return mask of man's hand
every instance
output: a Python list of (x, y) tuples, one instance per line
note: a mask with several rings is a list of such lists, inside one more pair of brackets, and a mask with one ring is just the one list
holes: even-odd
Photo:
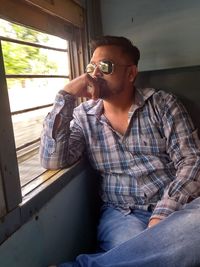
[(161, 221), (161, 219), (155, 218), (153, 219), (151, 219), (148, 225), (148, 229), (149, 228), (157, 224)]
[(101, 80), (100, 78), (92, 77), (86, 73), (74, 79), (67, 84), (65, 85), (64, 90), (68, 93), (74, 96), (79, 97), (85, 97), (94, 99), (94, 100), (99, 98), (100, 92), (100, 88)]

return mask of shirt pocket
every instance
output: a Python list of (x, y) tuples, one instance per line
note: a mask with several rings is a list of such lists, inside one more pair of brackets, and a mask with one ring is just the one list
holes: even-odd
[(156, 137), (150, 137), (147, 135), (140, 135), (137, 139), (133, 141), (132, 145), (132, 149), (134, 153), (140, 154), (153, 155), (159, 155), (165, 153), (166, 153), (166, 138), (161, 138), (160, 136)]

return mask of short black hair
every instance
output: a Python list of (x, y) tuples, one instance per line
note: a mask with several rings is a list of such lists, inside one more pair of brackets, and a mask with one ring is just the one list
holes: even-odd
[(140, 58), (140, 52), (138, 48), (128, 39), (124, 37), (119, 36), (115, 36), (105, 35), (107, 36), (102, 36), (92, 40), (90, 44), (92, 53), (93, 53), (95, 49), (101, 46), (110, 45), (112, 45), (120, 47), (122, 50), (122, 52), (126, 53), (130, 58), (135, 65), (138, 65), (138, 62)]

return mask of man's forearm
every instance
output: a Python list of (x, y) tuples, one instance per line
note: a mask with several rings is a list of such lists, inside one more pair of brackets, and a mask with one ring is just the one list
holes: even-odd
[(41, 136), (40, 153), (40, 157), (41, 163), (44, 168), (51, 169), (55, 169), (64, 167), (67, 163), (68, 156), (66, 154), (68, 150), (70, 131), (70, 121), (72, 120), (72, 116), (74, 107), (74, 102), (75, 98), (60, 91), (56, 97), (53, 109), (47, 116), (44, 122), (44, 126), (43, 131)]

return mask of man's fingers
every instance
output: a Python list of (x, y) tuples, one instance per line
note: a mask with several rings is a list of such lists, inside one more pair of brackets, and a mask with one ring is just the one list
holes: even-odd
[(87, 91), (90, 95), (91, 93), (91, 98), (95, 100), (99, 98), (99, 94), (100, 88), (99, 83), (99, 79), (95, 77), (91, 77), (89, 74), (87, 77), (88, 82)]

